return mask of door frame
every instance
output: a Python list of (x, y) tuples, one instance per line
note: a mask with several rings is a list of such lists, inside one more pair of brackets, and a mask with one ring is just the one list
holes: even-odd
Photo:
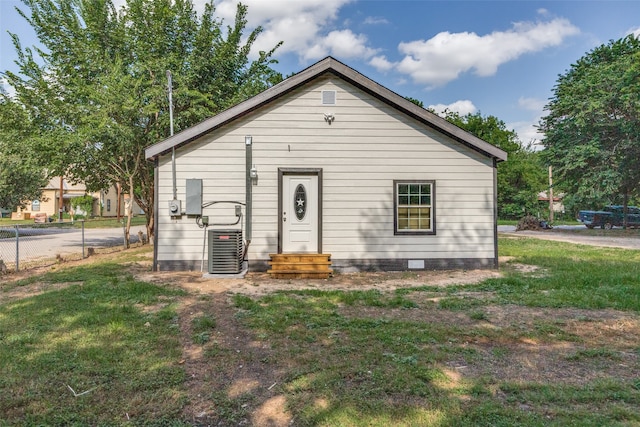
[(322, 178), (323, 174), (322, 168), (278, 168), (278, 237), (278, 254), (283, 253), (283, 227), (282, 222), (283, 212), (282, 208), (283, 202), (283, 177), (286, 175), (304, 175), (317, 176), (318, 180), (317, 199), (318, 214), (317, 217), (317, 231), (318, 253), (322, 253), (322, 214), (323, 210), (322, 201), (322, 194), (323, 182)]

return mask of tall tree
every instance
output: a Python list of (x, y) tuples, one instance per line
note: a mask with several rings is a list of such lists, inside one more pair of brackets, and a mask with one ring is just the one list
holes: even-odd
[(46, 175), (43, 167), (34, 161), (34, 156), (29, 152), (30, 146), (24, 146), (22, 142), (30, 133), (30, 125), (28, 116), (21, 107), (5, 100), (0, 99), (0, 144), (0, 207), (12, 211), (19, 207), (24, 207), (28, 201), (39, 199), (46, 182)]
[(587, 206), (598, 207), (610, 203), (622, 203), (626, 212), (629, 199), (639, 195), (640, 187), (640, 39), (632, 35), (597, 47), (578, 60), (567, 72), (558, 78), (553, 96), (546, 108), (549, 114), (540, 121), (540, 128), (545, 134), (543, 141), (545, 158), (554, 168), (555, 177), (572, 193), (575, 200)]
[(538, 193), (546, 188), (546, 173), (539, 159), (539, 155), (528, 146), (521, 143), (515, 131), (507, 129), (506, 124), (494, 116), (483, 117), (479, 112), (462, 116), (453, 112), (447, 112), (445, 118), (452, 123), (507, 152), (509, 157), (507, 162), (499, 163), (497, 176), (498, 182), (498, 214), (500, 218), (520, 218), (526, 213), (535, 212), (538, 208)]
[(41, 135), (29, 141), (46, 161), (50, 173), (84, 181), (89, 189), (99, 189), (118, 183), (131, 194), (146, 214), (149, 237), (153, 234), (153, 215), (154, 203), (153, 166), (145, 160), (143, 148), (169, 136), (169, 123), (166, 70), (172, 70), (173, 84), (175, 128), (179, 131), (256, 94), (283, 78), (271, 68), (273, 49), (250, 62), (248, 52), (262, 28), (257, 28), (245, 37), (247, 7), (238, 5), (234, 24), (223, 28), (222, 20), (216, 18), (213, 2), (207, 4), (201, 16), (196, 15), (191, 0), (130, 0), (118, 11), (111, 0), (24, 0), (31, 13), (20, 13), (35, 30), (42, 47), (23, 49), (17, 36), (12, 35), (19, 58), (20, 74), (3, 73), (16, 91), (16, 98), (9, 101), (21, 104)]

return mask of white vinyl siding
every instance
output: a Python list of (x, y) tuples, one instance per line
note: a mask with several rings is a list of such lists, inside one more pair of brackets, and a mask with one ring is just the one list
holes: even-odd
[[(259, 177), (253, 188), (253, 236), (249, 252), (249, 260), (266, 260), (278, 249), (278, 168), (322, 168), (322, 252), (331, 254), (332, 259), (447, 258), (494, 259), (494, 175), (493, 160), (407, 116), (365, 92), (334, 76), (323, 76), (251, 113), (228, 124), (176, 151), (178, 198), (184, 201), (185, 179), (203, 178), (203, 201), (228, 200), (245, 201), (245, 135), (253, 136), (253, 161)], [(164, 155), (159, 160), (158, 262), (165, 260), (201, 260), (204, 233), (191, 218), (172, 219), (168, 213), (168, 202), (172, 199), (171, 155)], [(434, 214), (437, 219), (437, 235), (394, 236), (394, 180), (432, 181), (437, 183), (437, 203)], [(213, 224), (235, 221), (233, 205), (217, 206), (203, 210)], [(340, 102), (330, 107), (321, 105), (322, 90), (335, 90)], [(326, 113), (334, 114), (335, 119), (330, 125), (323, 119)]]

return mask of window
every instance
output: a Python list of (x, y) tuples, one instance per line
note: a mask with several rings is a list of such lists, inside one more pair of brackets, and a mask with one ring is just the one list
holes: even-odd
[(31, 211), (36, 212), (36, 211), (40, 211), (40, 201), (38, 200), (33, 200), (32, 203)]
[(110, 212), (111, 210), (111, 201), (112, 200), (108, 199), (106, 201), (106, 208), (107, 212)]
[(435, 234), (435, 181), (394, 181), (394, 212), (395, 234), (400, 235), (425, 234)]

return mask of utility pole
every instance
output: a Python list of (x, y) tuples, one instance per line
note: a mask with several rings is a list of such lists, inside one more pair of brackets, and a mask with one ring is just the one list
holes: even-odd
[[(170, 132), (170, 136), (174, 136), (173, 115), (173, 110), (172, 87), (172, 74), (170, 70), (166, 70), (166, 74), (168, 85), (168, 92), (169, 112)], [(172, 174), (173, 196), (173, 201), (177, 200), (177, 189), (176, 174), (175, 151), (175, 145), (172, 148), (171, 162), (172, 160)]]
[(553, 189), (552, 170), (552, 166), (550, 165), (548, 169), (549, 179), (549, 190), (548, 194), (549, 198), (549, 224), (553, 223), (554, 219), (554, 212)]

